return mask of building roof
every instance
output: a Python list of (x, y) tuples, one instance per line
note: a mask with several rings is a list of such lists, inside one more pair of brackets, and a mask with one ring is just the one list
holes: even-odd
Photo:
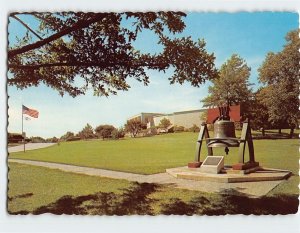
[(146, 112), (142, 112), (140, 113), (139, 113), (135, 115), (128, 118), (128, 119), (132, 119), (135, 118), (140, 117), (144, 114), (148, 114), (156, 116), (162, 116), (167, 114), (161, 113), (152, 113)]
[(143, 112), (139, 113), (141, 114), (145, 114), (158, 115), (167, 115), (164, 113), (155, 113)]
[(190, 110), (186, 111), (174, 112), (173, 114), (175, 115), (180, 114), (184, 114), (198, 112), (203, 112), (207, 110), (208, 109), (199, 109), (195, 110)]
[(157, 117), (158, 116), (169, 116), (181, 114), (186, 114), (190, 113), (203, 112), (207, 110), (208, 109), (195, 109), (197, 110), (192, 110), (184, 111), (169, 113), (168, 114), (162, 113), (156, 113), (142, 112), (133, 116), (132, 116), (127, 119), (130, 119), (138, 117), (142, 115), (143, 114), (149, 114)]

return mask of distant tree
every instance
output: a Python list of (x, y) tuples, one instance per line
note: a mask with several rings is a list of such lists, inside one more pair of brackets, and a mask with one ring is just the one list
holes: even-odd
[(200, 129), (196, 124), (192, 124), (194, 125), (190, 128), (189, 129), (190, 132), (199, 132), (200, 130)]
[(249, 112), (248, 117), (250, 118), (251, 122), (251, 127), (256, 130), (261, 130), (262, 132), (262, 136), (265, 136), (265, 129), (266, 129), (272, 126), (269, 120), (268, 107), (269, 106), (266, 106), (262, 100), (264, 97), (264, 93), (265, 89), (264, 88), (260, 88), (255, 94), (254, 92), (254, 98), (250, 101), (248, 105), (249, 107)]
[(264, 88), (262, 97), (262, 101), (268, 108), (269, 119), (273, 124), (277, 124), (279, 126), (279, 130), (286, 125), (288, 125), (290, 129), (290, 136), (293, 137), (294, 130), (297, 125), (297, 120), (299, 117), (299, 98), (298, 100), (299, 92), (299, 81), (300, 59), (299, 46), (300, 48), (299, 30), (295, 30), (288, 33), (286, 37), (287, 42), (282, 51), (275, 53), (268, 53), (265, 60), (259, 70), (259, 80), (264, 84)]
[(8, 143), (17, 143), (22, 141), (23, 139), (23, 138), (22, 134), (16, 133), (9, 133), (8, 131), (8, 136), (7, 140), (8, 138)]
[(218, 106), (226, 104), (231, 105), (247, 102), (251, 96), (251, 90), (249, 81), (250, 73), (250, 68), (243, 59), (236, 54), (233, 54), (221, 67), (219, 71), (219, 78), (212, 80), (212, 86), (209, 86), (208, 91), (209, 95), (201, 101), (204, 103), (204, 106)]
[(44, 140), (48, 143), (51, 143), (52, 139), (53, 138), (48, 138)]
[(120, 138), (124, 138), (125, 137), (125, 133), (126, 133), (124, 128), (122, 127), (121, 126), (118, 130), (118, 137)]
[(78, 136), (82, 139), (90, 139), (95, 137), (94, 131), (91, 125), (87, 124), (78, 134)]
[(114, 129), (111, 133), (111, 136), (113, 139), (117, 139), (124, 138), (125, 134), (125, 132), (123, 128), (122, 127), (118, 129)]
[(171, 127), (171, 123), (169, 119), (165, 118), (161, 119), (161, 120), (158, 126), (158, 127), (163, 129), (166, 130), (167, 130), (170, 125)]
[(100, 125), (96, 127), (95, 131), (98, 137), (98, 138), (102, 138), (104, 140), (106, 138), (111, 138), (112, 136), (112, 132), (117, 129), (113, 126), (111, 125)]
[(142, 129), (146, 129), (148, 127), (139, 120), (131, 119), (133, 120), (128, 120), (124, 127), (126, 132), (130, 133), (133, 137), (136, 137), (137, 136), (139, 132), (141, 132)]
[[(19, 88), (26, 88), (32, 86), (37, 86), (42, 83), (58, 91), (62, 95), (67, 92), (73, 97), (84, 94), (91, 88), (96, 96), (115, 94), (120, 90), (127, 90), (131, 87), (127, 82), (128, 78), (134, 78), (145, 85), (149, 84), (149, 77), (146, 70), (165, 71), (172, 67), (173, 74), (169, 79), (171, 84), (188, 82), (193, 86), (198, 86), (206, 81), (214, 78), (217, 74), (214, 64), (215, 56), (206, 52), (204, 40), (193, 41), (191, 37), (179, 37), (174, 35), (183, 32), (185, 25), (183, 18), (186, 14), (181, 12), (125, 12), (121, 13), (63, 12), (16, 12), (10, 13), (9, 18), (10, 23), (16, 20), (22, 25), (26, 31), (14, 44), (9, 44), (7, 60), (9, 72), (14, 74), (8, 77), (8, 85), (13, 85)], [(157, 40), (153, 44), (159, 43), (162, 49), (152, 54), (139, 51), (135, 46), (135, 42), (139, 37), (140, 33), (145, 30), (150, 31), (156, 35)], [(81, 86), (75, 80), (81, 79), (85, 83)], [(16, 37), (12, 29), (9, 33)]]
[(207, 110), (203, 112), (201, 112), (199, 119), (200, 117), (200, 121), (206, 122), (207, 120), (208, 115), (208, 111)]
[(30, 137), (30, 141), (33, 143), (44, 143), (47, 141), (45, 139), (39, 136), (33, 136), (35, 137)]
[(64, 141), (67, 141), (75, 137), (74, 133), (69, 131), (67, 133), (62, 136), (61, 137), (60, 139)]
[(51, 140), (52, 143), (56, 143), (60, 140), (54, 136)]
[(59, 139), (54, 136), (55, 137), (49, 138), (48, 139), (47, 137), (46, 142), (53, 143), (57, 143)]
[(185, 130), (186, 129), (182, 126), (179, 126), (175, 125), (174, 128), (174, 132), (184, 132)]

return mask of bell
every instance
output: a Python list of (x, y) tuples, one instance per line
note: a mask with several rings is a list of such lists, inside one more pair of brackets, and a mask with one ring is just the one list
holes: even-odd
[(210, 139), (208, 144), (206, 145), (209, 147), (238, 147), (239, 145), (239, 143), (237, 139), (236, 138), (235, 131), (234, 122), (233, 122), (229, 120), (217, 120), (214, 124), (214, 137)]
[(225, 151), (227, 155), (229, 150), (228, 147), (238, 147), (240, 142), (236, 139), (235, 132), (234, 122), (230, 121), (229, 111), (230, 111), (229, 105), (224, 107), (219, 107), (219, 116), (215, 123), (214, 124), (214, 138), (210, 138), (207, 147), (225, 147)]

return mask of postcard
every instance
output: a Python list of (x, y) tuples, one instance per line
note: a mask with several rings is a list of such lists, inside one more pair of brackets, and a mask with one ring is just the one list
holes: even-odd
[(299, 204), (298, 146), (299, 120), (298, 101), (299, 79), (299, 35), (298, 14), (293, 12), (245, 12), (151, 11), (96, 12), (64, 11), (43, 12), (33, 11), (17, 11), (8, 13), (7, 82), (8, 107), (8, 176), (7, 211), (9, 215), (37, 215), (48, 214), (114, 216), (142, 215), (153, 216), (177, 215), (192, 216), (239, 215), (284, 215), (297, 213)]

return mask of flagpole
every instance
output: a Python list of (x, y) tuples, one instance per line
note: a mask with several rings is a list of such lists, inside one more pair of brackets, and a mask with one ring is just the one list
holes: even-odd
[(22, 130), (23, 144), (23, 151), (25, 154), (25, 138), (23, 130), (23, 103), (22, 105)]

